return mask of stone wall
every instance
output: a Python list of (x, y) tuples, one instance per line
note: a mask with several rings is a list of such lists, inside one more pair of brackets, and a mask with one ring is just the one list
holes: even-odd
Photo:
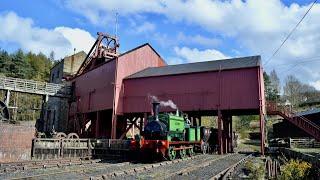
[[(45, 127), (46, 131), (49, 131), (53, 129), (54, 126), (55, 131), (60, 132), (65, 132), (67, 131), (68, 117), (68, 111), (69, 107), (68, 103), (68, 99), (64, 98), (54, 97), (49, 97), (46, 108), (46, 116), (44, 117), (45, 121)], [(50, 115), (47, 114), (51, 113), (50, 114)]]
[(10, 162), (17, 161), (30, 160), (31, 158), (31, 154), (32, 140), (34, 137), (35, 132), (35, 128), (34, 127), (18, 125), (6, 124), (0, 124), (0, 162)]

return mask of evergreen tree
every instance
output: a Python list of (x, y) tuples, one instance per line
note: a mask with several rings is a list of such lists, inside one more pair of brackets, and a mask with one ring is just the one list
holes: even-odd
[(26, 79), (31, 77), (30, 75), (32, 71), (30, 64), (25, 60), (25, 56), (22, 50), (20, 48), (13, 56), (13, 62), (11, 67), (10, 68), (10, 76), (13, 77), (21, 78)]
[(266, 100), (271, 101), (277, 101), (279, 98), (279, 93), (277, 89), (274, 85), (272, 81), (271, 80), (270, 76), (265, 72), (263, 74), (264, 78), (265, 92)]
[(5, 76), (9, 75), (7, 74), (10, 73), (10, 67), (12, 62), (12, 58), (11, 57), (6, 51), (2, 50), (0, 52), (0, 74)]

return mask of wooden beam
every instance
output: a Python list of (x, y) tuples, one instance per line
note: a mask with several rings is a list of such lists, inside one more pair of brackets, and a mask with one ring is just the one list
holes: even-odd
[(136, 124), (136, 121), (139, 119), (137, 118), (132, 119), (134, 120), (129, 119), (129, 120), (131, 123), (126, 129), (124, 133), (120, 136), (120, 139), (123, 139), (128, 131), (132, 128), (133, 124), (134, 125), (139, 128)]

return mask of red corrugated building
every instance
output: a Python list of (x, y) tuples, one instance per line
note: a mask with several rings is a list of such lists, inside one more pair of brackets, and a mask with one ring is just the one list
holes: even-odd
[[(119, 55), (119, 57), (105, 62), (94, 68), (89, 71), (83, 73), (72, 80), (75, 93), (75, 102), (72, 102), (70, 106), (69, 121), (69, 126), (72, 129), (76, 129), (80, 135), (91, 137), (116, 138), (116, 136), (111, 133), (112, 127), (116, 127), (116, 117), (113, 117), (113, 113), (117, 112), (119, 107), (122, 107), (122, 102), (118, 101), (120, 93), (123, 91), (122, 80), (126, 77), (137, 72), (149, 67), (156, 67), (166, 65), (165, 63), (156, 51), (148, 44), (145, 44)], [(88, 132), (84, 132), (86, 123), (91, 124)]]
[[(134, 124), (133, 119), (146, 119), (146, 116), (151, 113), (151, 101), (150, 96), (155, 96), (164, 101), (171, 100), (177, 105), (179, 109), (187, 113), (192, 119), (201, 119), (200, 117), (204, 115), (218, 115), (220, 152), (225, 152), (232, 151), (230, 144), (232, 140), (232, 115), (256, 114), (261, 116), (261, 133), (264, 132), (263, 127), (264, 103), (265, 105), (264, 92), (263, 72), (260, 62), (260, 56), (255, 56), (222, 60), (176, 65), (167, 65), (156, 51), (149, 44), (145, 44), (122, 54), (117, 57), (110, 60), (105, 60), (97, 66), (79, 75), (72, 80), (74, 88), (74, 101), (70, 105), (70, 116), (69, 126), (76, 130), (83, 136), (102, 138), (117, 138), (124, 137), (127, 127), (127, 120), (131, 119)], [(174, 111), (173, 109), (163, 108), (162, 111)], [(262, 133), (262, 142), (264, 141), (264, 137)], [(140, 129), (142, 129), (143, 123), (141, 123)]]

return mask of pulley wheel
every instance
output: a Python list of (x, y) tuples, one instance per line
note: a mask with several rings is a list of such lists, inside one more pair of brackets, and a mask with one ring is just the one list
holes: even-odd
[(75, 133), (70, 133), (67, 135), (67, 139), (79, 139), (79, 136)]

